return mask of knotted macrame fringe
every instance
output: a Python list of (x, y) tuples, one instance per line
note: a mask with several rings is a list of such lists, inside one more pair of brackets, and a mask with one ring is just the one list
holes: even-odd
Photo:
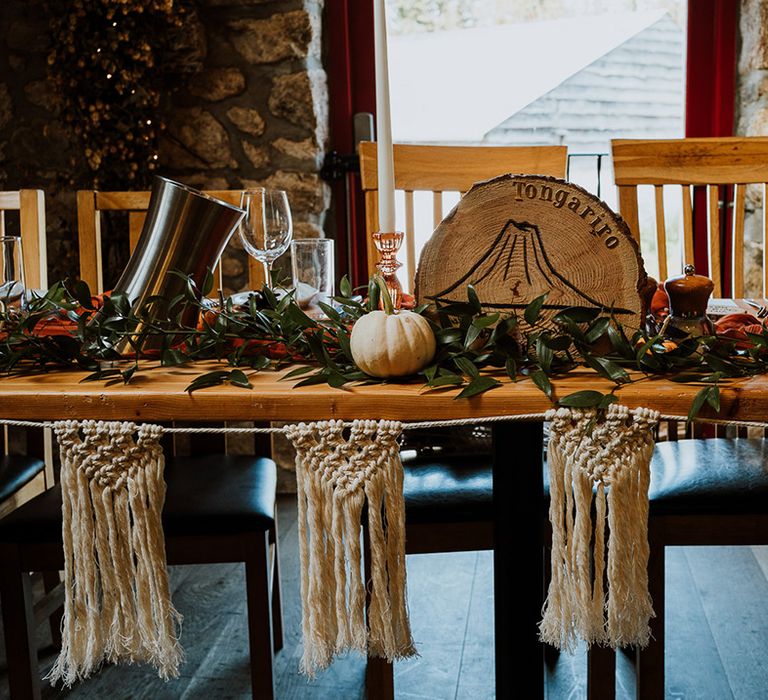
[[(402, 426), (397, 421), (354, 421), (347, 438), (342, 420), (288, 426), (285, 431), (297, 450), (298, 522), (299, 532), (304, 651), (301, 663), (302, 671), (311, 677), (331, 663), (335, 654), (355, 650), (392, 661), (415, 655), (407, 609), (405, 559), (405, 520), (403, 490), (403, 471), (399, 456), (398, 438)], [(371, 575), (370, 598), (366, 624), (366, 584), (362, 572), (361, 527), (366, 503)]]
[[(562, 408), (548, 412), (547, 419), (552, 422), (548, 453), (550, 480), (550, 520), (552, 525), (551, 580), (540, 629), (541, 640), (564, 650), (572, 650), (577, 639), (613, 647), (646, 646), (650, 636), (649, 621), (654, 615), (648, 588), (647, 569), (649, 550), (647, 535), (650, 463), (654, 447), (652, 430), (658, 421), (658, 412), (645, 409), (630, 409), (612, 404), (602, 420), (595, 411)], [(595, 504), (595, 525), (593, 530), (592, 509)]]
[(63, 527), (65, 598), (61, 652), (48, 677), (53, 685), (60, 680), (67, 686), (92, 674), (104, 661), (153, 664), (163, 679), (175, 678), (184, 655), (177, 638), (182, 616), (174, 609), (170, 597), (161, 514), (165, 497), (164, 460), (159, 442), (160, 426), (116, 422), (68, 421), (54, 424), (60, 448)]

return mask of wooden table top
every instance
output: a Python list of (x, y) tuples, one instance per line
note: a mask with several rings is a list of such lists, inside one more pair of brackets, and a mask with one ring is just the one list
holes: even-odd
[[(547, 398), (528, 379), (513, 383), (505, 381), (503, 386), (471, 399), (454, 400), (456, 389), (425, 391), (421, 383), (401, 384), (379, 384), (336, 389), (323, 385), (293, 388), (294, 380), (280, 381), (286, 371), (249, 373), (253, 386), (252, 391), (227, 385), (202, 389), (190, 395), (183, 390), (193, 378), (213, 369), (227, 369), (225, 364), (199, 363), (185, 368), (148, 367), (135, 376), (131, 383), (81, 382), (86, 373), (77, 371), (56, 371), (35, 376), (0, 377), (0, 418), (40, 420), (75, 419), (222, 421), (227, 420), (292, 420), (378, 418), (408, 421), (476, 417), (542, 412), (552, 407)], [(618, 391), (619, 401), (630, 407), (645, 406), (669, 415), (686, 415), (699, 386), (682, 384), (654, 378), (624, 386)], [(768, 375), (730, 381), (721, 386), (722, 417), (750, 420), (768, 419)], [(608, 393), (613, 384), (585, 368), (553, 382), (557, 397), (588, 388)]]

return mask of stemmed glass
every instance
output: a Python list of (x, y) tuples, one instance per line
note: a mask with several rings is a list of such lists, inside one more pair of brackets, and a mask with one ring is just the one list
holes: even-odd
[(292, 219), (286, 191), (281, 190), (271, 190), (264, 187), (242, 191), (240, 207), (247, 212), (239, 227), (239, 235), (245, 249), (253, 257), (262, 263), (264, 267), (267, 287), (272, 288), (272, 265), (288, 248), (292, 239)]
[(21, 239), (16, 236), (0, 236), (0, 311), (7, 311), (12, 307), (23, 307), (25, 300), (25, 287)]

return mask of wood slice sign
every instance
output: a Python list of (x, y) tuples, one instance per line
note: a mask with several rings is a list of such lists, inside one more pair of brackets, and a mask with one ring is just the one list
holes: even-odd
[(422, 252), (416, 276), (416, 295), (420, 302), (439, 300), (465, 301), (467, 284), (473, 284), (484, 307), (500, 310), (521, 310), (536, 297), (548, 292), (542, 314), (550, 317), (562, 309), (573, 306), (595, 306), (613, 310), (623, 323), (638, 326), (645, 313), (641, 292), (648, 279), (637, 246), (624, 221), (603, 202), (585, 190), (571, 183), (550, 177), (504, 175), (475, 185), (438, 226)]

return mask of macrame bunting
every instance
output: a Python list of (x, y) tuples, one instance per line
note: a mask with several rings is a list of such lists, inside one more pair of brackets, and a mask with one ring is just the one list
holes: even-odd
[(541, 640), (564, 650), (572, 650), (577, 639), (613, 647), (646, 646), (650, 636), (649, 621), (654, 614), (648, 589), (647, 568), (649, 549), (647, 536), (650, 463), (654, 447), (652, 431), (658, 420), (658, 412), (640, 408), (631, 410), (613, 403), (603, 418), (599, 418), (596, 411), (562, 408), (547, 412), (547, 418), (551, 423), (548, 457), (550, 480), (550, 520), (552, 525), (551, 580), (540, 629)]
[(104, 661), (153, 664), (163, 679), (176, 677), (184, 654), (177, 640), (182, 616), (173, 607), (170, 597), (161, 514), (165, 497), (164, 460), (159, 440), (162, 429), (155, 425), (93, 421), (66, 421), (53, 424), (60, 448), (63, 527), (65, 600), (61, 652), (48, 677), (53, 684), (60, 680), (67, 686), (92, 674)]
[[(330, 664), (335, 654), (350, 650), (356, 650), (391, 661), (416, 655), (407, 611), (405, 555), (405, 519), (403, 493), (403, 471), (399, 456), (398, 438), (402, 428), (400, 423), (392, 421), (355, 420), (346, 437), (343, 421), (326, 421), (288, 426), (285, 431), (297, 450), (298, 522), (299, 532), (304, 651), (300, 668), (310, 677)], [(365, 516), (370, 546), (370, 598), (366, 621), (366, 582), (362, 573), (361, 530)]]

